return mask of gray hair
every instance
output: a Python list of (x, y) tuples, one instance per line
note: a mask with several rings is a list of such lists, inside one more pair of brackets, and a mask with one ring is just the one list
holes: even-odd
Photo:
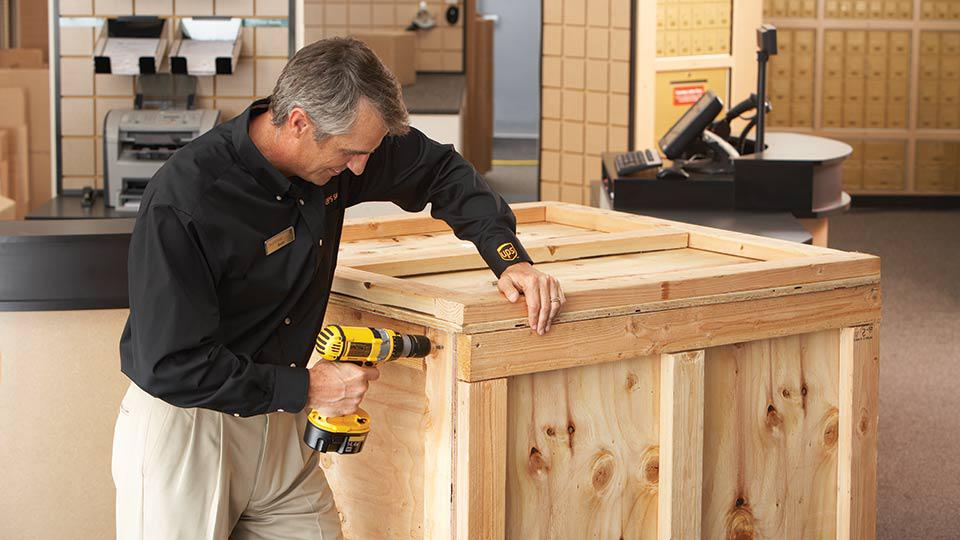
[(401, 88), (396, 78), (364, 43), (352, 38), (328, 38), (305, 46), (290, 59), (279, 76), (271, 98), (272, 124), (281, 126), (295, 107), (303, 109), (315, 125), (317, 139), (348, 133), (357, 117), (360, 100), (367, 99), (378, 111), (390, 135), (402, 135), (408, 131), (408, 114), (402, 99)]

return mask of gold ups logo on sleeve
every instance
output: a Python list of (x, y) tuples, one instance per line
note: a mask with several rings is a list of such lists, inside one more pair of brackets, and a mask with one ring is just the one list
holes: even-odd
[(497, 251), (502, 260), (506, 261), (510, 261), (514, 260), (518, 258), (518, 251), (512, 243), (508, 242), (500, 245), (497, 249)]

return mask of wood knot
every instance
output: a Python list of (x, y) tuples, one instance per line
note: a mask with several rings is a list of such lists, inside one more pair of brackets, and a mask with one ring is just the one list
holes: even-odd
[(362, 284), (364, 288), (369, 290), (370, 289), (372, 288), (372, 283), (367, 281), (364, 281)]
[(830, 421), (824, 428), (823, 437), (823, 441), (824, 445), (828, 448), (832, 448), (837, 444), (838, 438), (838, 422), (834, 421)]
[(806, 396), (808, 392), (807, 386), (806, 385), (802, 385), (800, 391), (802, 396)]
[(555, 255), (556, 252), (558, 248), (556, 247), (558, 246), (551, 245), (547, 245), (546, 247), (548, 251), (551, 255)]
[(567, 433), (571, 435), (577, 430), (572, 422), (569, 422), (567, 428)]
[(860, 414), (860, 418), (857, 424), (858, 434), (863, 435), (867, 433), (870, 424), (867, 409), (861, 409)]
[(782, 416), (778, 412), (774, 406), (770, 404), (767, 409), (766, 420), (766, 424), (769, 429), (773, 429), (781, 425), (783, 422)]
[(660, 283), (660, 287), (661, 297), (662, 300), (666, 300), (670, 298), (670, 283), (665, 281)]
[(595, 459), (592, 467), (592, 471), (591, 479), (594, 490), (599, 494), (606, 492), (610, 485), (615, 472), (615, 462), (612, 455), (604, 451), (599, 454)]
[(786, 399), (790, 399), (791, 395), (791, 391), (787, 388), (783, 388), (781, 392), (782, 397)]
[(756, 534), (755, 519), (751, 511), (749, 506), (741, 496), (736, 499), (735, 507), (728, 513), (725, 525), (726, 533), (724, 537), (727, 540), (753, 540)]
[(636, 375), (632, 372), (627, 372), (625, 387), (627, 391), (631, 391), (635, 389), (638, 383), (638, 379)]
[(550, 471), (550, 467), (537, 447), (531, 447), (530, 453), (527, 466), (527, 470), (530, 475), (545, 474)]
[(640, 469), (642, 478), (648, 485), (653, 486), (658, 485), (659, 481), (659, 453), (658, 448), (654, 447), (645, 452), (641, 459)]
[(545, 431), (546, 435), (551, 437), (555, 436), (555, 430), (553, 426), (548, 426)]

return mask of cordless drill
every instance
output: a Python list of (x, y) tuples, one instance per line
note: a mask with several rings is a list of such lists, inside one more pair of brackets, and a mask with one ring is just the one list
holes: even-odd
[[(316, 341), (316, 350), (325, 361), (349, 362), (362, 366), (376, 366), (401, 358), (422, 358), (430, 353), (431, 343), (425, 335), (400, 334), (389, 329), (328, 325), (319, 334)], [(309, 412), (303, 442), (318, 452), (334, 451), (340, 454), (354, 454), (360, 452), (370, 430), (370, 415), (362, 409), (352, 414), (336, 417), (325, 417), (314, 409)]]

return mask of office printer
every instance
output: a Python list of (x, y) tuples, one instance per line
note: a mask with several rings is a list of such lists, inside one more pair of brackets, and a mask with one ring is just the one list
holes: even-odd
[(116, 109), (108, 112), (104, 121), (104, 189), (106, 205), (120, 211), (136, 212), (145, 189), (151, 177), (175, 151), (215, 126), (219, 118), (219, 110), (192, 109), (194, 97), (195, 81), (172, 82), (165, 76), (156, 81), (138, 81), (138, 91), (134, 109)]

